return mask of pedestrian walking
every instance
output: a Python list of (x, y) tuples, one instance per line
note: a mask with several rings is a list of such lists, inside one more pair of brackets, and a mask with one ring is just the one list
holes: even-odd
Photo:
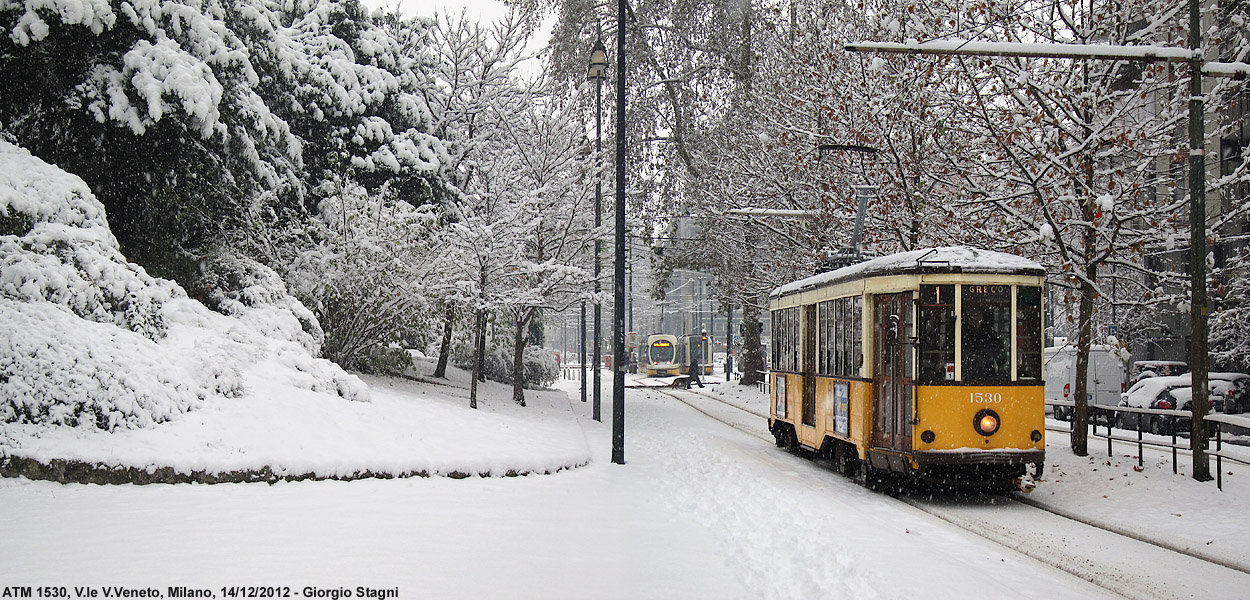
[(686, 390), (690, 389), (693, 384), (697, 383), (700, 388), (705, 387), (701, 380), (700, 374), (701, 370), (697, 348), (696, 351), (691, 352), (691, 359), (688, 371), (688, 378), (686, 384)]

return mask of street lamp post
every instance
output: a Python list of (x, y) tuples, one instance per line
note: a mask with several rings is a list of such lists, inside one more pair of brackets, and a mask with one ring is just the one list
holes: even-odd
[(594, 246), (594, 290), (596, 294), (593, 321), (594, 336), (593, 341), (594, 364), (593, 381), (593, 401), (592, 416), (595, 421), (601, 421), (601, 304), (599, 300), (601, 267), (600, 262), (601, 243), (598, 237), (598, 230), (601, 225), (602, 208), (601, 157), (601, 85), (606, 75), (607, 62), (606, 49), (601, 39), (597, 39), (591, 53), (587, 80), (595, 81), (596, 97), (596, 167), (595, 171), (596, 181), (595, 223), (596, 235)]

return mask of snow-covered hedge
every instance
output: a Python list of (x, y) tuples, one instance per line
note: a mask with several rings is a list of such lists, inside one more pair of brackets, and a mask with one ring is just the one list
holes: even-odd
[(524, 353), (523, 361), (524, 371), (524, 381), (528, 387), (546, 387), (556, 382), (560, 376), (559, 365), (553, 353), (537, 346), (526, 346)]
[(238, 318), (253, 329), (269, 337), (297, 342), (315, 356), (320, 351), (325, 335), (314, 314), (288, 292), (287, 286), (274, 270), (254, 260), (224, 252), (210, 256), (201, 262), (197, 283), (204, 291), (202, 295), (208, 306), (218, 312)]
[(355, 400), (368, 401), (368, 387), (335, 364), (310, 355), (320, 342), (320, 329), (309, 311), (292, 298), (272, 271), (244, 259), (222, 259), (206, 266), (205, 279), (222, 287), (208, 294), (227, 317), (210, 311), (173, 282), (152, 277), (124, 257), (108, 227), (103, 208), (82, 180), (0, 139), (0, 421), (107, 429), (148, 427), (175, 418), (215, 398), (245, 395), (248, 370), (263, 367), (266, 378)]
[(192, 365), (175, 364), (159, 344), (127, 329), (80, 319), (63, 306), (46, 302), (26, 303), (0, 298), (0, 422), (37, 423), (107, 429), (149, 427), (200, 406), (210, 394), (233, 396), (243, 392), (238, 370), (198, 360)]
[[(560, 373), (559, 366), (551, 352), (535, 346), (526, 346), (523, 356), (523, 386), (532, 389), (542, 388), (552, 384), (559, 379)], [(510, 347), (499, 347), (487, 351), (483, 363), (484, 374), (487, 379), (508, 385), (513, 382), (513, 354)], [(474, 352), (471, 344), (456, 347), (452, 357), (453, 364), (459, 368), (471, 371)]]
[(155, 340), (163, 336), (165, 326), (160, 308), (171, 299), (186, 295), (174, 283), (150, 277), (140, 266), (127, 262), (108, 226), (104, 210), (83, 181), (7, 142), (0, 140), (0, 297), (30, 302), (45, 301), (62, 305), (79, 317), (97, 322), (115, 324)]

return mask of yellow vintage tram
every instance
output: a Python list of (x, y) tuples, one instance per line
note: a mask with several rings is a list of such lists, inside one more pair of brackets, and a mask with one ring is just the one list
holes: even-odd
[(834, 459), (841, 472), (874, 476), (889, 472), (946, 482), (1002, 483), (1021, 478), (1030, 464), (1036, 478), (1044, 467), (1044, 429), (1042, 312), (1043, 266), (1015, 255), (963, 247), (945, 247), (911, 251), (878, 258), (780, 286), (769, 296), (772, 321), (772, 392), (769, 425), (778, 446)]

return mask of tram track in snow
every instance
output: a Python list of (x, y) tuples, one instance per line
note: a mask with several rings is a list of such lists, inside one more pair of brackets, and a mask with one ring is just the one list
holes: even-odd
[[(912, 497), (906, 490), (884, 495), (987, 540), (1082, 579), (1113, 593), (1130, 598), (1212, 598), (1220, 595), (1180, 586), (1166, 576), (1174, 568), (1199, 570), (1210, 575), (1204, 581), (1221, 582), (1229, 578), (1244, 578), (1242, 590), (1250, 588), (1250, 568), (1187, 548), (1086, 519), (1080, 515), (1058, 510), (1015, 493), (930, 493), (927, 498)], [(630, 388), (650, 390), (678, 401), (706, 416), (772, 445), (775, 440), (755, 424), (769, 417), (704, 392), (674, 389), (666, 386), (635, 385)], [(818, 467), (840, 478), (830, 461), (810, 461)], [(1178, 565), (1167, 569), (1142, 571), (1141, 564)], [(728, 417), (724, 408), (731, 409), (739, 418)], [(717, 409), (710, 408), (706, 402), (716, 402)]]

